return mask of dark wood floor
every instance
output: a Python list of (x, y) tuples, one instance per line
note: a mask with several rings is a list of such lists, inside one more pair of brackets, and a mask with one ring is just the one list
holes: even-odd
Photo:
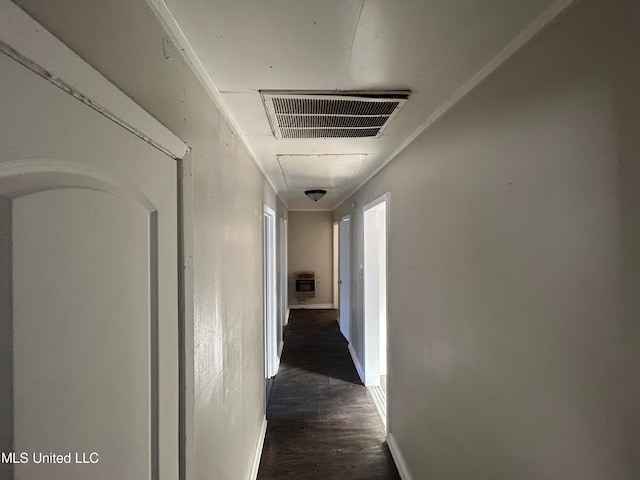
[(347, 349), (347, 343), (339, 331), (335, 310), (293, 310), (285, 334), (285, 341), (280, 370), (273, 382), (267, 415), (268, 427), (258, 476), (259, 480), (294, 479), (387, 480), (400, 479), (385, 441), (385, 432), (375, 406), (358, 376)]

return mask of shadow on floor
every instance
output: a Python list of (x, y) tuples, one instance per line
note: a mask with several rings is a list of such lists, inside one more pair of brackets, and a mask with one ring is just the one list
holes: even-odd
[(347, 349), (347, 343), (339, 331), (335, 310), (297, 310), (292, 312), (285, 334), (285, 342), (280, 371), (274, 379), (268, 413), (268, 425), (258, 478), (262, 480), (287, 479), (335, 479), (400, 480), (386, 443), (384, 427), (366, 389), (360, 381)]
[[(336, 310), (293, 310), (290, 315), (290, 319), (285, 331), (284, 339), (285, 345), (281, 360), (281, 365), (278, 378), (294, 377), (306, 383), (326, 383), (325, 377), (344, 382), (362, 385), (361, 381), (356, 371), (348, 351), (348, 343), (339, 331)], [(309, 373), (308, 377), (302, 377), (300, 369)]]

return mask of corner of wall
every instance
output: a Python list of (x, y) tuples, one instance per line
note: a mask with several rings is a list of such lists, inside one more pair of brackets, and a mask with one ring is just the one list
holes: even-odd
[(353, 348), (351, 343), (348, 344), (348, 349), (361, 381), (364, 385), (365, 379), (364, 371), (362, 367), (355, 351)]
[(405, 460), (395, 439), (392, 433), (388, 433), (387, 438), (387, 444), (391, 453), (397, 468), (400, 476), (402, 480), (413, 480)]
[(266, 416), (263, 420), (257, 443), (253, 462), (249, 477), (249, 480), (257, 480), (263, 447), (266, 434), (267, 426)]

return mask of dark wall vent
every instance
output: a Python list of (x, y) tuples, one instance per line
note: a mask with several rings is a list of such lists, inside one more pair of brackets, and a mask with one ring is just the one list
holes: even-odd
[(260, 91), (275, 138), (281, 139), (292, 138), (347, 138), (378, 137), (408, 99), (409, 91), (377, 92), (320, 92)]

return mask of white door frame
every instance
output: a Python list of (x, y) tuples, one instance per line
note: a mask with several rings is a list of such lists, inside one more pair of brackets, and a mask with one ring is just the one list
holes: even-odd
[(263, 208), (263, 247), (264, 256), (263, 261), (264, 287), (264, 316), (265, 348), (265, 378), (271, 378), (276, 374), (279, 365), (277, 338), (277, 322), (276, 263), (276, 247), (275, 222), (276, 216), (275, 211), (265, 204)]
[(193, 299), (192, 185), (192, 171), (190, 149), (185, 143), (113, 84), (62, 42), (10, 0), (0, 0), (0, 51), (22, 64), (34, 72), (171, 157), (177, 160), (178, 175), (179, 259), (179, 288), (178, 297), (180, 340), (180, 409), (179, 444), (180, 480), (195, 478), (195, 437), (193, 403), (194, 396)]
[(278, 355), (281, 356), (283, 345), (283, 328), (288, 322), (288, 271), (287, 257), (288, 247), (287, 239), (288, 231), (288, 218), (280, 218), (280, 276), (279, 281), (280, 287), (279, 298), (281, 319), (280, 317), (278, 336), (279, 342), (278, 351)]
[(179, 311), (180, 367), (180, 445), (180, 480), (195, 478), (195, 413), (194, 409), (195, 401), (195, 380), (194, 313), (193, 217), (193, 165), (190, 149), (186, 156), (178, 161), (178, 229), (179, 234), (178, 243), (179, 258), (180, 262), (178, 302)]
[(339, 277), (340, 290), (339, 299), (339, 315), (340, 331), (349, 343), (351, 340), (350, 328), (351, 306), (351, 295), (350, 288), (351, 266), (350, 262), (351, 252), (351, 231), (350, 214), (341, 218), (339, 225)]
[[(389, 198), (388, 192), (363, 207), (364, 267), (363, 276), (364, 336), (365, 341), (364, 360), (365, 386), (376, 387), (380, 385), (380, 375), (387, 374), (388, 338), (388, 325), (387, 318), (388, 314), (387, 301), (388, 279)], [(378, 408), (384, 410), (383, 419), (386, 423), (386, 408), (383, 402)]]
[(339, 263), (339, 221), (333, 221), (333, 247), (332, 258), (333, 266), (332, 270), (333, 284), (333, 309), (339, 309), (340, 282)]

